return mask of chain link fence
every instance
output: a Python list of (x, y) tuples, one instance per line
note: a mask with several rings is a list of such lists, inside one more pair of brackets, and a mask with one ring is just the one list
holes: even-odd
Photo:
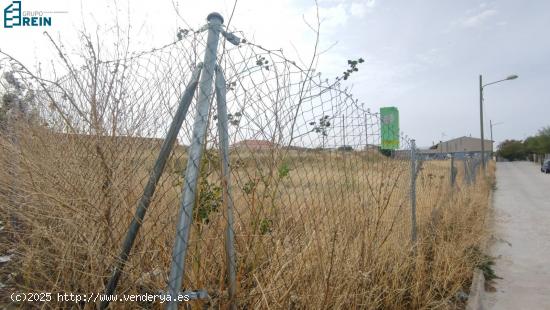
[[(397, 305), (413, 308), (449, 303), (467, 283), (467, 276), (457, 276), (476, 262), (467, 260), (455, 262), (449, 282), (435, 283), (445, 268), (448, 248), (434, 253), (438, 243), (476, 242), (466, 234), (441, 241), (439, 232), (454, 218), (440, 210), (463, 208), (464, 195), (476, 201), (473, 186), (480, 163), (476, 159), (422, 160), (412, 140), (400, 132), (400, 148), (393, 151), (381, 150), (381, 117), (354, 98), (342, 84), (342, 78), (326, 79), (311, 68), (305, 68), (287, 59), (281, 51), (268, 49), (223, 30), (218, 16), (211, 16), (205, 31), (179, 30), (177, 41), (147, 52), (101, 54), (89, 38), (83, 37), (82, 61), (70, 59), (61, 46), (51, 42), (60, 55), (53, 64), (61, 75), (37, 73), (10, 57), (2, 61), (2, 69), (16, 78), (4, 88), (16, 95), (4, 121), (0, 156), (3, 169), (0, 184), (4, 231), (2, 251), (12, 251), (11, 272), (2, 272), (13, 289), (51, 292), (96, 293), (94, 301), (80, 302), (83, 308), (105, 307), (143, 309), (164, 307), (161, 303), (144, 300), (121, 303), (104, 294), (156, 294), (165, 298), (185, 293), (193, 306), (253, 308), (393, 308)], [(73, 307), (71, 302), (55, 300), (44, 307)], [(173, 310), (179, 303), (163, 301)]]

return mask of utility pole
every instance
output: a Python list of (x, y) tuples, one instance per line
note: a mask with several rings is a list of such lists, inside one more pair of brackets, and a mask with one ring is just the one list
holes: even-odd
[(479, 77), (480, 97), (480, 124), (481, 144), (481, 159), (483, 171), (484, 177), (486, 172), (485, 155), (484, 134), (483, 121), (483, 89), (482, 76), (481, 73)]
[(492, 120), (490, 120), (490, 132), (491, 148), (491, 156), (493, 156), (493, 150), (494, 152), (493, 147), (493, 127)]

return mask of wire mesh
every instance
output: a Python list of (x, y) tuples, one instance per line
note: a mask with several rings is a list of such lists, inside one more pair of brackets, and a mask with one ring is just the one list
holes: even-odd
[[(411, 140), (401, 133), (399, 150), (380, 150), (381, 117), (353, 97), (339, 79), (326, 79), (311, 69), (301, 68), (279, 51), (270, 50), (246, 40), (237, 47), (221, 42), (217, 63), (226, 76), (230, 181), (234, 208), (238, 306), (244, 308), (309, 308), (332, 307), (391, 307), (393, 299), (415, 305), (400, 281), (385, 280), (388, 274), (410, 274), (411, 248), (411, 173), (416, 174), (417, 223), (422, 241), (423, 230), (431, 224), (435, 210), (450, 202), (445, 193), (451, 192), (448, 160), (418, 162), (418, 171), (411, 171)], [(17, 264), (32, 282), (18, 282), (17, 287), (39, 291), (87, 293), (103, 291), (110, 277), (122, 243), (184, 89), (206, 50), (206, 32), (181, 30), (177, 41), (151, 51), (121, 55), (110, 61), (85, 40), (82, 64), (61, 52), (55, 68), (65, 68), (62, 75), (41, 76), (12, 59), (5, 63), (34, 94), (28, 102), (33, 121), (20, 118), (10, 122), (12, 134), (2, 137), (2, 165), (7, 168), (2, 179), (2, 205), (13, 218), (9, 222), (10, 237), (18, 239)], [(201, 157), (190, 163), (199, 169), (197, 187), (191, 186), (193, 199), (190, 229), (182, 290), (206, 289), (211, 299), (195, 303), (227, 307), (227, 264), (224, 246), (227, 215), (224, 198), (216, 104), (208, 104), (207, 114), (197, 115), (197, 98), (204, 89), (198, 89), (145, 216), (117, 288), (117, 294), (161, 294), (172, 284), (168, 279), (177, 222), (188, 159), (195, 117), (203, 117), (207, 125)], [(137, 308), (161, 307), (159, 303), (140, 301), (116, 303), (116, 307)], [(464, 160), (464, 179), (471, 183), (475, 163)], [(51, 307), (72, 306), (71, 302), (57, 301)], [(204, 97), (214, 101), (212, 89)], [(83, 305), (94, 307), (97, 302)]]

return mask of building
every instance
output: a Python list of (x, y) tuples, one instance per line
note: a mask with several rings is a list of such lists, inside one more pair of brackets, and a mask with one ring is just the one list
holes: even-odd
[[(419, 153), (434, 158), (445, 157), (449, 154), (453, 154), (457, 158), (469, 156), (479, 156), (481, 153), (481, 139), (472, 137), (463, 136), (458, 138), (453, 139), (446, 141), (441, 141), (440, 143), (436, 144), (428, 149), (420, 150), (419, 149)], [(485, 154), (489, 156), (493, 150), (493, 141), (485, 139), (484, 144)]]

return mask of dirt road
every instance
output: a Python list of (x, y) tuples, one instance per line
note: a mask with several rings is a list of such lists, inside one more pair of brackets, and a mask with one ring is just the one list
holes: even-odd
[(550, 309), (550, 174), (541, 174), (539, 166), (528, 162), (497, 163), (497, 187), (494, 198), (495, 219), (494, 226), (494, 240), (490, 252), (496, 259), (495, 273), (502, 278), (495, 280), (496, 293), (486, 293), (485, 308), (490, 309)]

